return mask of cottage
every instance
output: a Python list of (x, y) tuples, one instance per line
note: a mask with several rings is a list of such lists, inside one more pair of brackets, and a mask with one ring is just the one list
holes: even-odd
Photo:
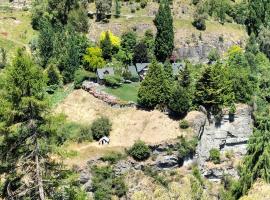
[(145, 77), (147, 73), (149, 65), (151, 64), (149, 63), (137, 63), (136, 66), (137, 73), (139, 74), (140, 78), (140, 80), (144, 80)]
[(110, 139), (107, 137), (106, 136), (102, 137), (99, 141), (99, 145), (103, 145), (108, 144), (110, 143)]
[(184, 67), (185, 66), (184, 63), (173, 63), (172, 66), (173, 71), (173, 75), (176, 76), (179, 74), (180, 70), (182, 70)]
[(103, 84), (104, 82), (104, 80), (105, 76), (112, 75), (110, 76), (114, 75), (114, 69), (111, 67), (106, 67), (108, 68), (103, 68), (97, 69), (97, 81), (99, 84)]

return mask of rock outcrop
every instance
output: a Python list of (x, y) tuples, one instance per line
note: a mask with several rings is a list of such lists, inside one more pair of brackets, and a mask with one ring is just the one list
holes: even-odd
[(239, 158), (246, 154), (246, 148), (248, 140), (253, 131), (252, 108), (246, 105), (238, 105), (234, 116), (229, 115), (228, 111), (225, 110), (222, 119), (218, 122), (214, 119), (210, 119), (211, 124), (204, 113), (195, 111), (188, 114), (187, 119), (197, 134), (199, 139), (199, 143), (197, 147), (197, 151), (196, 155), (197, 161), (204, 175), (209, 178), (217, 179), (224, 173), (235, 175), (237, 170), (232, 167), (228, 166), (224, 166), (221, 168), (211, 168), (211, 169), (207, 166), (207, 162), (209, 159), (211, 149), (218, 149), (222, 153), (231, 152)]

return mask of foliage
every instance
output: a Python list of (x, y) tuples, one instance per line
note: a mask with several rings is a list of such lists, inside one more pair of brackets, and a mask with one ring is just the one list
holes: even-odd
[(55, 137), (56, 133), (53, 125), (54, 121), (46, 114), (47, 106), (45, 100), (45, 94), (46, 80), (40, 68), (36, 66), (30, 56), (24, 50), (20, 49), (17, 54), (12, 63), (7, 69), (6, 74), (6, 82), (4, 95), (0, 98), (7, 103), (0, 105), (5, 105), (5, 109), (0, 109), (0, 123), (4, 134), (0, 146), (1, 144), (1, 176), (4, 176), (5, 186), (1, 194), (3, 198), (43, 199), (48, 198), (53, 198), (55, 195), (64, 185), (62, 181), (68, 177), (70, 173), (64, 171), (61, 165), (55, 161), (52, 161), (49, 155), (51, 156), (55, 145)]
[(121, 37), (121, 48), (125, 51), (133, 54), (134, 48), (136, 46), (137, 42), (137, 34), (133, 31), (129, 31), (124, 33), (123, 34)]
[(88, 79), (96, 79), (96, 74), (85, 70), (81, 68), (79, 68), (79, 69), (75, 71), (74, 80), (74, 88), (76, 89), (80, 88), (83, 82), (84, 81)]
[(112, 52), (113, 50), (113, 46), (111, 41), (110, 38), (109, 32), (106, 32), (105, 37), (104, 39), (100, 41), (100, 46), (102, 50), (102, 55), (105, 60), (111, 60), (111, 59), (113, 52)]
[(123, 153), (115, 152), (109, 152), (109, 153), (105, 155), (100, 159), (103, 159), (101, 160), (105, 162), (107, 161), (111, 164), (116, 164), (119, 160), (123, 159), (125, 155), (121, 154)]
[(213, 49), (209, 52), (208, 57), (209, 63), (212, 63), (219, 60), (220, 58), (219, 51), (218, 53), (217, 49)]
[(205, 3), (201, 1), (201, 2), (198, 3), (196, 7), (196, 10), (195, 10), (193, 18), (194, 18), (193, 23), (192, 21), (193, 26), (197, 28), (198, 30), (202, 30), (202, 31), (206, 30), (206, 24), (205, 20), (207, 19), (207, 10), (206, 10), (204, 5)]
[(175, 85), (172, 90), (172, 94), (168, 104), (168, 108), (172, 110), (174, 113), (182, 115), (186, 114), (189, 110), (191, 105), (191, 99), (189, 91), (185, 88), (179, 85)]
[(121, 197), (125, 195), (127, 191), (127, 187), (124, 182), (122, 177), (116, 177), (116, 176), (111, 167), (107, 166), (105, 166), (99, 167), (95, 166), (92, 168), (93, 176), (93, 183), (94, 199), (97, 200), (111, 199), (112, 195), (117, 195), (115, 196)]
[(115, 17), (118, 18), (120, 17), (121, 11), (121, 5), (120, 0), (116, 0), (115, 3)]
[(146, 143), (140, 140), (139, 140), (135, 142), (132, 147), (128, 150), (128, 154), (132, 156), (135, 160), (141, 161), (145, 160), (149, 158), (151, 153), (150, 148), (145, 144)]
[(181, 129), (185, 129), (189, 128), (189, 125), (188, 121), (184, 120), (182, 120), (179, 122), (179, 126)]
[(143, 42), (139, 42), (135, 47), (134, 49), (133, 62), (134, 63), (147, 63), (149, 62), (148, 55), (148, 51), (147, 47)]
[(148, 176), (153, 178), (156, 182), (165, 187), (168, 188), (169, 184), (169, 182), (166, 178), (165, 176), (161, 175), (159, 175), (158, 171), (152, 169), (151, 167), (147, 166), (143, 169), (144, 174)]
[(138, 94), (138, 103), (141, 105), (152, 109), (159, 105), (160, 106), (166, 106), (171, 94), (171, 90), (169, 82), (165, 73), (162, 65), (157, 63), (155, 60), (149, 67), (149, 68), (148, 72), (145, 78), (142, 82), (139, 89)]
[(174, 48), (174, 37), (173, 22), (173, 18), (171, 12), (171, 11), (168, 0), (162, 0), (160, 3), (159, 9), (157, 14), (154, 20), (154, 23), (157, 29), (157, 32), (155, 40), (155, 55), (158, 61), (163, 62), (168, 58), (170, 57)]
[(220, 151), (217, 149), (211, 149), (210, 151), (210, 155), (209, 160), (213, 162), (215, 164), (220, 164)]
[(196, 138), (187, 141), (183, 136), (180, 136), (179, 139), (179, 141), (177, 145), (177, 148), (179, 155), (178, 155), (180, 159), (183, 159), (188, 156), (193, 156), (196, 150), (197, 142), (198, 142)]
[(47, 85), (49, 86), (53, 85), (62, 86), (62, 77), (59, 70), (54, 64), (50, 64), (46, 69), (45, 72), (48, 78)]
[(270, 29), (268, 28), (263, 28), (259, 33), (258, 37), (258, 41), (261, 52), (263, 52), (270, 60)]
[(104, 82), (106, 86), (113, 87), (117, 87), (121, 86), (122, 78), (121, 76), (117, 75), (106, 75), (104, 78)]
[(109, 118), (103, 116), (99, 118), (94, 121), (91, 126), (91, 129), (93, 137), (96, 140), (98, 140), (105, 136), (109, 136), (110, 132), (112, 129), (112, 125), (109, 119)]
[(110, 14), (112, 5), (112, 0), (95, 0), (96, 10), (97, 16), (97, 20), (99, 21), (104, 20), (106, 19), (106, 15), (109, 14)]
[(102, 56), (102, 49), (101, 49), (98, 47), (91, 47), (87, 48), (85, 55), (84, 54), (83, 59), (85, 64), (84, 66), (86, 70), (89, 70), (94, 71), (98, 68), (100, 68), (104, 67), (106, 63)]
[(88, 18), (87, 13), (87, 7), (85, 6), (81, 6), (79, 7), (74, 9), (69, 12), (68, 17), (68, 24), (74, 28), (77, 32), (87, 33), (89, 28)]
[(118, 49), (119, 48), (121, 43), (121, 39), (113, 34), (112, 32), (108, 30), (109, 31), (105, 31), (101, 33), (100, 37), (100, 41), (101, 43), (104, 39), (105, 40), (107, 32), (109, 34), (110, 40), (113, 46)]
[(147, 47), (148, 51), (148, 55), (151, 60), (152, 58), (153, 60), (154, 56), (155, 40), (154, 35), (151, 29), (149, 29), (145, 31), (144, 36), (142, 40), (142, 41)]

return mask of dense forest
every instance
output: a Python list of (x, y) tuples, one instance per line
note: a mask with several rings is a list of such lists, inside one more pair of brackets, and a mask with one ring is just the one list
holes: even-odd
[[(247, 145), (247, 153), (238, 166), (239, 179), (225, 175), (221, 182), (217, 200), (236, 200), (247, 194), (254, 183), (260, 179), (270, 184), (270, 48), (270, 0), (245, 0), (241, 1), (219, 0), (193, 0), (188, 3), (194, 9), (191, 25), (201, 33), (208, 29), (208, 21), (212, 20), (223, 25), (227, 23), (242, 24), (249, 37), (244, 45), (233, 44), (223, 54), (213, 47), (207, 57), (207, 62), (195, 63), (191, 61), (175, 58), (175, 19), (172, 9), (174, 2), (170, 0), (156, 1), (158, 8), (153, 21), (156, 30), (146, 29), (143, 35), (137, 34), (136, 30), (129, 30), (118, 36), (110, 30), (104, 31), (98, 36), (99, 40), (94, 42), (88, 38), (88, 32), (94, 31), (89, 19), (94, 17), (95, 23), (107, 24), (114, 18), (118, 19), (122, 17), (122, 11), (126, 5), (136, 5), (142, 9), (153, 2), (149, 0), (126, 1), (122, 0), (34, 0), (31, 5), (31, 25), (36, 34), (28, 45), (17, 49), (12, 53), (6, 50), (0, 39), (0, 192), (0, 199), (58, 199), (81, 200), (88, 199), (87, 192), (81, 187), (77, 171), (64, 163), (64, 144), (69, 141), (84, 142), (100, 141), (104, 136), (109, 137), (112, 127), (112, 123), (109, 118), (104, 116), (96, 119), (91, 125), (80, 125), (74, 130), (65, 116), (55, 113), (52, 97), (71, 84), (74, 89), (80, 89), (85, 80), (98, 80), (100, 69), (113, 68), (115, 72), (104, 77), (104, 86), (110, 90), (121, 87), (126, 81), (139, 83), (136, 106), (143, 110), (158, 110), (167, 114), (174, 119), (180, 119), (180, 127), (184, 129), (188, 125), (184, 118), (190, 111), (204, 109), (210, 123), (213, 116), (216, 121), (222, 118), (224, 108), (228, 109), (232, 117), (236, 111), (236, 104), (248, 104), (253, 109), (254, 129)], [(128, 187), (121, 176), (117, 176), (110, 166), (92, 167), (94, 199), (101, 200), (111, 199), (114, 195), (125, 200)], [(152, 152), (144, 141), (139, 140), (126, 150), (125, 155), (115, 154), (102, 158), (112, 164), (124, 156), (129, 156), (138, 162), (147, 160)], [(195, 153), (197, 139), (182, 139), (179, 143), (179, 152), (182, 157)], [(198, 168), (194, 167), (192, 172), (197, 183), (192, 199), (202, 199), (199, 192), (204, 187), (203, 178)], [(150, 63), (144, 78), (128, 69), (138, 63)], [(147, 173), (154, 178), (166, 188), (165, 179), (149, 169)], [(172, 66), (180, 62), (183, 66), (176, 75)], [(219, 152), (213, 152), (213, 160), (219, 164)], [(89, 12), (89, 5), (94, 5), (95, 13)], [(136, 12), (136, 7), (131, 7), (131, 13)]]

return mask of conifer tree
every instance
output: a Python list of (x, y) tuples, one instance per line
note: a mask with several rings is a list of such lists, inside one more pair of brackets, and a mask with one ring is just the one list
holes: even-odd
[(170, 57), (174, 48), (174, 37), (173, 22), (173, 18), (171, 12), (170, 6), (168, 0), (162, 0), (160, 3), (159, 9), (155, 19), (154, 23), (157, 29), (157, 32), (155, 40), (155, 55), (158, 61), (163, 62), (168, 58)]
[(147, 63), (149, 62), (148, 55), (148, 51), (147, 47), (143, 42), (139, 42), (134, 49), (133, 62), (134, 63)]
[(138, 92), (138, 100), (139, 104), (145, 107), (152, 109), (156, 107), (157, 106), (165, 107), (170, 97), (171, 91), (170, 92), (171, 89), (162, 65), (162, 64), (157, 63), (157, 61), (153, 61), (153, 62), (149, 67), (148, 73), (147, 74), (145, 78), (142, 82)]
[(6, 109), (0, 109), (0, 132), (2, 136), (0, 146), (0, 174), (4, 181), (3, 189), (0, 196), (6, 199), (38, 199), (42, 200), (54, 198), (56, 193), (58, 193), (60, 188), (66, 186), (61, 180), (67, 176), (63, 174), (62, 167), (52, 160), (51, 155), (55, 142), (56, 132), (56, 128), (53, 124), (54, 121), (49, 118), (47, 114), (47, 105), (45, 99), (45, 94), (46, 80), (40, 68), (36, 66), (30, 57), (24, 50), (19, 50), (11, 66), (7, 67), (4, 91), (1, 96), (0, 103)]
[(109, 33), (107, 30), (105, 37), (105, 39), (101, 41), (100, 46), (102, 50), (102, 54), (104, 59), (107, 60), (111, 60), (112, 54), (112, 50), (113, 48)]

